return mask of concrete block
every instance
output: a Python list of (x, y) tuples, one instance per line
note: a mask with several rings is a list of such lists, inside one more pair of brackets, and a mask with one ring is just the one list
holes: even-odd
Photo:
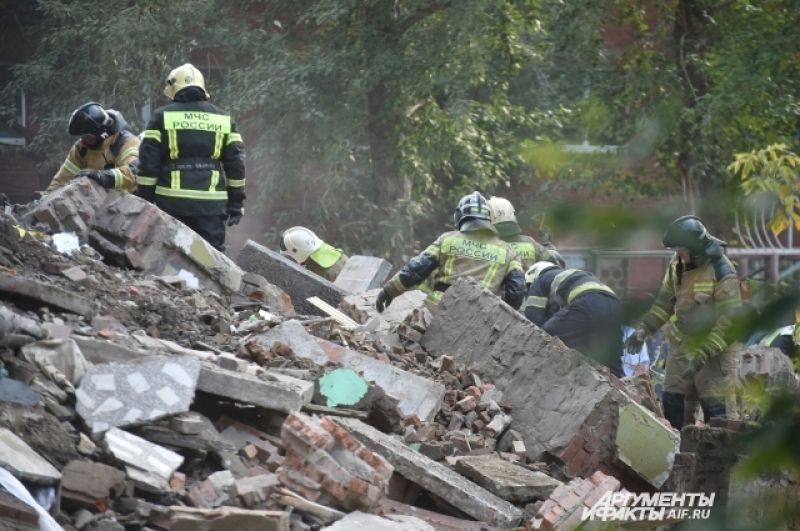
[(271, 473), (247, 477), (236, 480), (233, 487), (234, 494), (239, 497), (243, 504), (247, 507), (253, 507), (269, 499), (271, 492), (280, 485), (277, 475)]
[(537, 499), (547, 499), (555, 488), (563, 483), (541, 472), (533, 471), (522, 466), (509, 462), (494, 455), (486, 455), (484, 456), (466, 456), (460, 459), (456, 466), (456, 471), (505, 500), (517, 503), (525, 503)]
[(311, 335), (305, 329), (299, 321), (290, 320), (253, 339), (269, 350), (276, 342), (281, 342), (289, 346), (297, 357), (311, 360), (321, 367), (333, 362), (362, 374), (367, 380), (372, 381), (384, 390), (386, 394), (399, 400), (399, 407), (404, 416), (416, 415), (420, 420), (427, 422), (432, 421), (439, 409), (445, 392), (444, 386), (421, 376), (403, 370), (386, 363)]
[(284, 511), (251, 510), (234, 507), (224, 507), (213, 509), (197, 508), (178, 506), (170, 506), (167, 513), (150, 519), (151, 523), (165, 529), (173, 531), (226, 531), (235, 530), (244, 531), (248, 530), (269, 531), (289, 531), (290, 522), (289, 513)]
[(249, 374), (230, 371), (211, 365), (203, 364), (197, 386), (198, 390), (242, 402), (287, 413), (299, 410), (313, 398), (314, 383), (281, 374), (267, 372), (263, 373), (261, 378)]
[(263, 276), (250, 272), (246, 272), (243, 277), (243, 281), (241, 291), (243, 295), (265, 303), (273, 310), (284, 316), (294, 316), (295, 312), (292, 302), (291, 297), (281, 289), (273, 284), (269, 283)]
[(323, 527), (321, 531), (350, 531), (358, 529), (362, 530), (379, 531), (435, 531), (435, 528), (421, 519), (412, 516), (398, 515), (390, 515), (386, 517), (355, 511), (347, 515), (330, 526)]
[(123, 471), (101, 463), (73, 460), (64, 468), (61, 486), (62, 506), (82, 507), (98, 512), (104, 512), (109, 509), (110, 500), (121, 495), (125, 489), (125, 483), (126, 475)]
[(183, 456), (119, 429), (113, 427), (105, 433), (104, 440), (110, 453), (118, 460), (126, 465), (126, 472), (131, 479), (143, 479), (149, 475), (162, 482), (165, 490), (169, 490), (169, 481), (176, 470), (183, 462)]
[(392, 269), (392, 265), (387, 261), (378, 257), (354, 255), (347, 260), (334, 282), (335, 285), (350, 294), (360, 293), (374, 289), (381, 288), (388, 277)]
[(148, 422), (173, 414), (188, 411), (193, 400), (200, 370), (200, 360), (190, 356), (171, 356), (167, 357), (153, 357), (126, 364), (112, 363), (92, 367), (87, 370), (76, 393), (77, 401), (76, 410), (95, 434), (102, 432), (113, 426), (123, 426)]
[(286, 292), (291, 298), (295, 310), (302, 314), (313, 315), (324, 315), (321, 311), (307, 301), (309, 297), (316, 296), (335, 307), (339, 305), (340, 301), (347, 294), (344, 290), (287, 258), (249, 239), (239, 253), (235, 263), (245, 271), (255, 273), (262, 276), (269, 282)]
[(0, 428), (0, 468), (6, 469), (22, 480), (47, 485), (57, 485), (61, 479), (61, 473), (47, 461), (38, 454), (26, 443), (12, 432), (5, 428)]
[(430, 491), (475, 519), (497, 526), (512, 527), (517, 524), (522, 517), (521, 511), (509, 503), (446, 467), (412, 450), (400, 442), (356, 419), (342, 419), (335, 420), (371, 450), (385, 457), (394, 467), (396, 471), (407, 479)]
[(739, 375), (742, 380), (758, 379), (770, 386), (781, 387), (790, 391), (796, 391), (800, 389), (800, 385), (794, 371), (792, 360), (777, 348), (757, 346), (752, 346), (743, 350), (741, 354), (741, 362), (739, 368)]
[[(664, 464), (664, 455), (643, 455), (642, 459), (653, 459), (646, 465), (640, 462), (635, 465), (638, 470), (617, 459), (616, 436), (620, 409), (635, 402), (625, 393), (622, 383), (608, 378), (598, 370), (596, 364), (578, 352), (567, 348), (561, 341), (547, 334), (471, 279), (457, 281), (445, 294), (441, 306), (422, 339), (423, 346), (436, 356), (451, 355), (468, 370), (476, 372), (483, 380), (492, 382), (503, 395), (503, 403), (512, 407), (514, 422), (512, 427), (522, 435), (529, 460), (535, 460), (546, 451), (564, 461), (572, 475), (588, 475), (599, 468), (618, 477), (634, 491), (641, 487), (641, 478), (650, 475), (643, 470), (671, 470), (672, 463)], [(665, 444), (672, 444), (675, 434), (664, 424), (662, 429), (653, 424), (653, 435)], [(652, 475), (648, 481), (658, 481)]]

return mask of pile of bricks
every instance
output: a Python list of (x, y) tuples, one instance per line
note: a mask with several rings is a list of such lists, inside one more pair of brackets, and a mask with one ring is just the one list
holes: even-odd
[(525, 525), (526, 531), (540, 530), (547, 531), (574, 529), (581, 525), (584, 508), (589, 509), (606, 494), (620, 490), (620, 481), (597, 470), (587, 479), (576, 478), (566, 484), (557, 487), (550, 496), (541, 506), (533, 518), (527, 521)]
[(307, 498), (325, 504), (339, 505), (349, 510), (361, 509), (368, 510), (375, 508), (384, 497), (394, 468), (382, 457), (369, 450), (346, 430), (328, 417), (313, 417), (300, 413), (295, 413), (288, 416), (282, 427), (281, 434), (286, 450), (284, 464), (279, 470), (281, 482)]

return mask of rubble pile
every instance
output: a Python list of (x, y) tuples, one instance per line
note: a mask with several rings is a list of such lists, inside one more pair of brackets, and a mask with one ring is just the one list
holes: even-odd
[[(631, 389), (534, 326), (474, 282), (459, 282), (447, 291), (441, 311), (434, 317), (423, 307), (424, 293), (412, 291), (397, 298), (384, 314), (374, 312), (375, 287), (390, 273), (384, 261), (355, 258), (341, 283), (329, 283), (251, 241), (235, 262), (188, 237), (180, 223), (128, 194), (104, 191), (81, 179), (23, 212), (8, 210), (0, 222), (0, 528), (104, 530), (137, 529), (449, 529), (572, 529), (580, 509), (608, 490), (654, 491), (679, 484), (727, 489), (728, 482), (714, 482), (706, 445), (681, 444), (679, 435), (642, 403), (656, 402), (648, 395)], [(75, 231), (79, 244), (69, 252), (62, 247), (63, 230)], [(731, 471), (730, 447), (720, 470)], [(19, 500), (35, 497), (36, 508)]]

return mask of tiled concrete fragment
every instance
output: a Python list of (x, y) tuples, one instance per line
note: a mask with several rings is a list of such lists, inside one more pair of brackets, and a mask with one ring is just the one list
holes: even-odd
[(467, 456), (459, 459), (455, 470), (505, 500), (517, 503), (523, 503), (538, 499), (546, 499), (561, 482), (541, 472), (534, 471), (491, 454), (483, 456)]
[(183, 462), (183, 456), (131, 434), (116, 428), (111, 428), (105, 434), (105, 442), (112, 455), (127, 466), (129, 477), (132, 472), (140, 474), (149, 474), (163, 482), (167, 489), (169, 481), (175, 471)]
[(94, 433), (100, 433), (113, 426), (123, 426), (148, 422), (172, 414), (188, 411), (193, 399), (200, 369), (200, 360), (190, 356), (169, 356), (165, 357), (152, 357), (129, 363), (112, 363), (95, 366), (87, 370), (76, 393), (77, 401), (77, 411)]
[(235, 263), (245, 271), (255, 273), (264, 277), (267, 281), (285, 291), (291, 298), (292, 303), (297, 313), (312, 315), (323, 315), (323, 312), (308, 302), (307, 298), (316, 296), (336, 308), (346, 292), (332, 283), (310, 271), (289, 259), (249, 239), (239, 253)]
[(382, 456), (394, 466), (396, 471), (407, 479), (430, 491), (472, 517), (490, 524), (505, 527), (513, 527), (522, 517), (522, 512), (512, 505), (448, 468), (412, 450), (401, 442), (356, 419), (343, 418), (335, 420), (372, 451)]
[(360, 373), (369, 381), (373, 381), (389, 395), (399, 400), (399, 408), (405, 416), (415, 415), (421, 420), (426, 422), (431, 421), (439, 410), (444, 393), (444, 386), (421, 376), (408, 372), (376, 359), (313, 336), (307, 332), (299, 321), (289, 320), (254, 339), (269, 350), (277, 341), (288, 345), (297, 357), (308, 359), (321, 367), (333, 362)]
[(333, 284), (350, 294), (358, 293), (382, 287), (392, 269), (392, 265), (387, 261), (378, 257), (355, 255), (348, 258)]
[(0, 428), (0, 468), (5, 468), (21, 479), (48, 485), (58, 484), (62, 476), (60, 472), (32, 449), (25, 442), (12, 432), (5, 428)]

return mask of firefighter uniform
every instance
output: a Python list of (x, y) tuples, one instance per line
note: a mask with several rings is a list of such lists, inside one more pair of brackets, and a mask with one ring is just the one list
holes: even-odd
[(513, 247), (525, 272), (535, 263), (541, 261), (548, 261), (560, 266), (565, 267), (564, 260), (555, 249), (546, 247), (531, 237), (523, 234), (517, 220), (514, 207), (507, 199), (500, 197), (491, 197), (487, 202), (490, 209), (491, 222), (497, 231), (500, 238), (508, 243)]
[(302, 265), (309, 270), (331, 282), (335, 281), (348, 259), (347, 255), (341, 250), (326, 243), (311, 230), (302, 226), (295, 226), (288, 229), (282, 234), (280, 242), (280, 253), (285, 256)]
[(559, 338), (569, 347), (578, 350), (610, 368), (615, 375), (622, 377), (621, 356), (623, 351), (622, 338), (622, 317), (621, 304), (613, 290), (588, 271), (573, 269), (563, 269), (548, 262), (539, 262), (536, 274), (530, 275), (530, 268), (527, 280), (531, 280), (524, 308), (526, 317), (549, 334)]
[(207, 100), (202, 76), (192, 65), (184, 65), (170, 74), (165, 92), (169, 95), (170, 80), (175, 87), (175, 73), (179, 71), (177, 84), (181, 84), (183, 73), (188, 73), (186, 79), (194, 79), (193, 83), (175, 93), (173, 102), (156, 110), (146, 129), (140, 150), (140, 171), (137, 181), (139, 195), (155, 204), (193, 229), (217, 249), (224, 249), (225, 219), (238, 221), (242, 217), (245, 197), (245, 152), (242, 138), (229, 114)]
[(731, 326), (734, 315), (741, 307), (740, 287), (734, 266), (723, 253), (724, 242), (710, 236), (697, 217), (685, 216), (674, 222), (664, 239), (665, 247), (688, 250), (692, 257), (687, 261), (677, 252), (671, 261), (654, 304), (638, 324), (637, 340), (657, 330), (669, 320), (671, 329), (667, 335), (670, 349), (666, 365), (663, 401), (665, 416), (676, 429), (694, 421), (692, 408), (685, 407), (699, 399), (705, 419), (735, 414), (735, 389), (738, 382), (738, 356), (741, 345), (731, 339)]
[(119, 190), (132, 191), (136, 189), (136, 173), (138, 169), (139, 149), (139, 137), (124, 129), (125, 125), (124, 119), (119, 112), (108, 109), (107, 113), (115, 122), (114, 128), (118, 131), (104, 139), (98, 147), (94, 148), (89, 146), (84, 139), (78, 139), (72, 147), (63, 163), (47, 188), (46, 193), (52, 192), (66, 185), (82, 170), (110, 170), (113, 175), (113, 188)]
[(519, 308), (524, 297), (524, 274), (513, 248), (498, 237), (491, 225), (485, 199), (476, 191), (461, 199), (454, 215), (455, 226), (460, 230), (443, 233), (421, 253), (413, 258), (391, 279), (384, 286), (375, 304), (380, 312), (394, 297), (427, 281), (430, 288), (425, 304), (433, 311), (437, 308), (447, 288), (460, 278), (471, 277), (479, 281), (481, 285), (498, 296), (515, 309)]

